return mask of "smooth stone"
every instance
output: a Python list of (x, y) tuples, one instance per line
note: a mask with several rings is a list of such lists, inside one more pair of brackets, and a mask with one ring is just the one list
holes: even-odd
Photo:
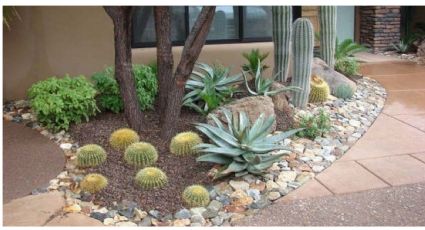
[(106, 225), (113, 225), (115, 222), (113, 218), (106, 218), (103, 220), (103, 224)]
[(202, 216), (203, 212), (207, 211), (206, 210), (206, 208), (202, 207), (194, 207), (196, 208), (191, 208), (190, 211), (192, 216), (195, 215)]
[(278, 179), (284, 182), (287, 182), (294, 181), (297, 175), (298, 174), (294, 171), (284, 171), (279, 174)]
[(107, 216), (110, 218), (113, 218), (118, 215), (118, 211), (116, 210), (111, 210), (107, 212)]
[(151, 226), (152, 224), (152, 218), (148, 216), (146, 216), (142, 221), (138, 223), (138, 226)]
[(222, 196), (216, 197), (216, 200), (220, 202), (224, 205), (227, 205), (231, 203), (231, 201), (230, 197), (223, 195)]
[(324, 166), (318, 165), (314, 165), (312, 168), (313, 172), (318, 173), (324, 170)]
[(150, 210), (149, 212), (149, 216), (150, 215), (156, 219), (160, 219), (160, 212), (157, 210)]
[(215, 211), (218, 212), (223, 206), (223, 204), (221, 202), (214, 200), (212, 201), (211, 201), (207, 207), (207, 210)]
[(239, 189), (245, 191), (249, 189), (249, 185), (248, 183), (244, 181), (240, 181), (230, 180), (229, 185), (230, 183), (230, 185), (234, 190), (238, 190)]
[(267, 197), (268, 197), (269, 200), (273, 201), (279, 198), (281, 195), (279, 192), (270, 192)]
[[(179, 210), (179, 211), (175, 213), (174, 217), (178, 219), (189, 219), (191, 216), (191, 212), (187, 209), (183, 209)], [(221, 204), (220, 201), (219, 203)]]
[(140, 221), (141, 220), (145, 218), (148, 214), (148, 213), (137, 208), (134, 209), (135, 219), (136, 219)]
[(270, 191), (271, 190), (278, 189), (279, 187), (279, 185), (273, 181), (271, 180), (270, 180), (266, 182), (266, 189)]
[(191, 221), (188, 219), (176, 219), (178, 220), (174, 220), (173, 225), (173, 226), (178, 227), (182, 227), (190, 225)]
[(260, 191), (256, 189), (248, 189), (247, 191), (247, 195), (251, 196), (254, 200), (255, 201), (259, 200), (261, 196), (260, 195)]
[(95, 212), (91, 212), (93, 213), (90, 213), (90, 217), (91, 217), (100, 221), (103, 222), (107, 217), (106, 213)]
[(217, 216), (213, 218), (212, 217), (211, 221), (214, 226), (219, 226), (224, 222), (224, 218), (220, 216)]
[(194, 223), (198, 223), (204, 225), (206, 222), (204, 218), (200, 215), (194, 214), (196, 215), (192, 215), (191, 218), (191, 222)]
[(128, 227), (135, 227), (138, 225), (132, 222), (126, 221), (128, 222), (119, 222), (115, 224), (115, 226)]
[(70, 143), (62, 143), (61, 145), (60, 143), (60, 148), (64, 150), (70, 150), (72, 148), (72, 144)]
[(264, 196), (265, 197), (263, 197), (259, 200), (254, 203), (253, 202), (250, 206), (251, 209), (261, 209), (265, 207), (266, 207), (272, 203), (268, 200), (268, 198)]

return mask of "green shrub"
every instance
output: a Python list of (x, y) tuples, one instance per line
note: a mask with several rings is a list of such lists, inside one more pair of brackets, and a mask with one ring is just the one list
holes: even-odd
[(197, 70), (192, 71), (192, 74), (185, 87), (188, 92), (183, 99), (183, 105), (191, 108), (204, 115), (208, 114), (212, 110), (216, 108), (230, 99), (236, 91), (235, 85), (242, 81), (241, 73), (233, 76), (229, 76), (230, 68), (226, 68), (216, 65), (212, 67), (206, 64), (200, 63), (196, 64)]
[(344, 84), (337, 86), (337, 87), (335, 91), (335, 96), (338, 98), (347, 99), (351, 98), (354, 94), (354, 91), (349, 85)]
[(322, 136), (329, 131), (331, 126), (329, 114), (327, 114), (322, 108), (317, 115), (309, 115), (301, 116), (301, 118), (299, 122), (299, 128), (303, 128), (303, 130), (297, 133), (297, 136), (302, 137), (306, 137), (312, 139), (317, 138), (315, 137)]
[(54, 131), (58, 131), (62, 129), (67, 130), (71, 123), (79, 123), (83, 120), (88, 121), (90, 116), (95, 115), (99, 109), (97, 108), (95, 98), (96, 91), (91, 83), (86, 80), (84, 76), (79, 76), (71, 78), (69, 75), (65, 75), (65, 77), (60, 79), (55, 77), (52, 77), (46, 80), (40, 81), (32, 85), (28, 92), (28, 97), (29, 97), (32, 109), (36, 114), (38, 120), (41, 124)]
[(291, 130), (274, 135), (271, 135), (271, 128), (276, 119), (273, 115), (266, 118), (264, 114), (261, 114), (256, 121), (251, 124), (246, 113), (242, 111), (239, 116), (235, 116), (228, 110), (222, 110), (226, 120), (224, 125), (217, 116), (210, 114), (210, 118), (214, 121), (215, 125), (211, 125), (202, 123), (197, 123), (195, 127), (209, 138), (212, 144), (198, 144), (195, 148), (201, 153), (207, 153), (197, 158), (197, 161), (211, 162), (224, 165), (214, 177), (217, 178), (228, 175), (235, 172), (235, 176), (242, 176), (249, 173), (258, 175), (263, 174), (265, 170), (272, 166), (273, 163), (280, 160), (285, 153), (277, 154), (271, 153), (272, 151), (282, 149), (288, 150), (287, 146), (282, 146), (279, 142), (301, 130), (299, 129)]
[[(106, 68), (102, 71), (94, 74), (91, 79), (93, 80), (95, 87), (98, 91), (97, 100), (100, 108), (104, 110), (109, 110), (113, 112), (117, 113), (123, 110), (123, 102), (120, 95), (119, 86), (114, 76), (114, 67), (111, 66)], [(139, 103), (141, 110), (144, 110), (153, 108), (154, 99), (158, 91), (157, 79), (156, 74), (156, 70), (149, 66), (133, 64), (133, 73), (135, 78), (136, 88), (136, 92)]]
[(335, 65), (335, 69), (339, 72), (347, 76), (352, 76), (358, 74), (359, 67), (360, 67), (358, 63), (354, 58), (346, 57), (347, 58), (337, 59)]

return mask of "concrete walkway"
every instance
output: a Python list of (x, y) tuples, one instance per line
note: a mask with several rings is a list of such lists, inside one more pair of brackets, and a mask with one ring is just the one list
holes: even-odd
[(25, 196), (31, 194), (32, 190), (41, 187), (47, 187), (50, 180), (54, 178), (63, 170), (65, 162), (63, 151), (52, 141), (42, 135), (37, 131), (27, 127), (22, 124), (18, 124), (4, 120), (3, 125), (3, 203), (6, 203), (13, 199)]
[[(313, 202), (320, 202), (329, 199), (334, 199), (341, 211), (349, 212), (352, 207), (348, 204), (353, 201), (362, 203), (364, 199), (368, 200), (367, 195), (348, 195), (349, 199), (345, 200), (344, 196), (332, 198), (322, 198), (329, 195), (349, 194), (369, 190), (386, 188), (371, 193), (384, 197), (389, 194), (398, 194), (398, 199), (405, 199), (410, 194), (403, 194), (404, 188), (391, 188), (395, 186), (409, 186), (416, 183), (425, 182), (425, 67), (410, 62), (387, 62), (363, 64), (361, 72), (366, 76), (376, 79), (387, 89), (388, 97), (383, 112), (369, 129), (367, 133), (340, 159), (314, 179), (283, 198), (269, 208), (258, 214), (243, 220), (240, 225), (269, 225), (268, 219), (272, 215), (276, 216), (274, 225), (299, 224), (304, 223), (310, 225), (329, 225), (333, 223), (337, 226), (345, 222), (331, 222), (327, 223), (321, 222), (290, 222), (285, 210), (297, 205), (296, 200), (315, 198)], [(390, 225), (396, 222), (403, 225), (402, 216), (395, 217), (398, 221), (385, 222), (373, 220), (351, 223), (363, 225)], [(392, 216), (388, 209), (393, 210), (403, 207), (403, 203), (393, 206), (383, 206), (373, 212), (380, 212)], [(422, 185), (416, 188), (422, 195), (421, 200), (411, 201), (406, 205), (415, 205), (415, 202), (425, 206), (425, 198)], [(367, 203), (363, 203), (365, 207), (364, 212), (370, 215), (373, 213), (367, 213)], [(409, 210), (410, 215), (414, 215), (415, 209)], [(316, 215), (327, 210), (317, 210)], [(333, 204), (323, 203), (323, 206), (329, 206)], [(411, 224), (425, 224), (419, 221)], [(310, 221), (301, 215), (304, 221)], [(422, 220), (425, 216), (422, 212)]]

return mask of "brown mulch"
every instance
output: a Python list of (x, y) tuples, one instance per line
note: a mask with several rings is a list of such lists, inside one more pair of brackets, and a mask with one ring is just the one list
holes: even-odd
[[(150, 210), (154, 209), (158, 210), (162, 213), (172, 213), (184, 207), (182, 202), (181, 195), (185, 187), (194, 184), (200, 184), (207, 186), (214, 184), (207, 175), (213, 164), (196, 162), (196, 156), (182, 157), (176, 157), (169, 152), (169, 147), (168, 143), (164, 143), (159, 136), (160, 127), (157, 114), (153, 111), (148, 111), (143, 113), (145, 114), (145, 122), (146, 130), (140, 133), (141, 141), (148, 142), (155, 146), (158, 150), (159, 158), (155, 166), (161, 169), (167, 174), (169, 182), (166, 187), (159, 189), (145, 191), (137, 186), (134, 182), (134, 178), (138, 170), (126, 164), (123, 158), (123, 152), (116, 151), (111, 148), (108, 141), (111, 133), (115, 130), (124, 127), (128, 127), (123, 113), (117, 114), (108, 112), (104, 112), (91, 119), (90, 122), (73, 125), (70, 129), (70, 133), (74, 140), (78, 142), (80, 146), (92, 143), (102, 146), (108, 154), (106, 162), (97, 168), (89, 169), (89, 172), (101, 173), (108, 178), (109, 184), (105, 189), (96, 195), (95, 203), (110, 206), (114, 206), (113, 201), (119, 202), (124, 200), (137, 202), (143, 210)], [(197, 131), (192, 124), (198, 122), (205, 122), (205, 118), (197, 113), (184, 107), (178, 125), (178, 132), (188, 131), (190, 130)], [(276, 110), (277, 122), (277, 130), (284, 130), (288, 129), (291, 118), (287, 114)]]

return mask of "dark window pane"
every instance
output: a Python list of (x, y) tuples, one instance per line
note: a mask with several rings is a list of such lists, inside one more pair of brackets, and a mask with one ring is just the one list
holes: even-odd
[(271, 6), (243, 6), (244, 13), (243, 22), (243, 38), (267, 38), (272, 36), (272, 19)]
[[(233, 39), (239, 39), (239, 16), (238, 7), (228, 6), (217, 6), (212, 24), (208, 35), (207, 40)], [(190, 30), (194, 24), (198, 16), (202, 9), (202, 6), (189, 6), (189, 26)]]
[[(133, 43), (147, 43), (156, 41), (154, 20), (153, 13), (153, 6), (142, 6), (140, 7), (136, 7), (133, 17)], [(171, 7), (171, 27), (172, 41), (184, 41), (186, 36), (185, 29), (185, 21), (184, 19), (185, 11), (183, 6)]]

